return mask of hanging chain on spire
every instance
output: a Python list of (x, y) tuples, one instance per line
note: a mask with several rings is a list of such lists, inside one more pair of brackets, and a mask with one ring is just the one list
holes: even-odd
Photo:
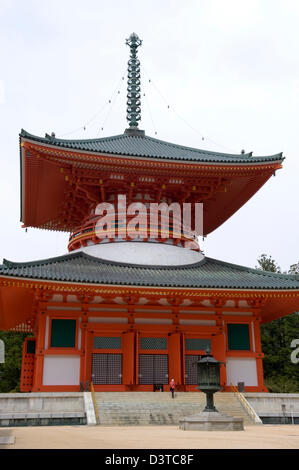
[(130, 59), (128, 62), (128, 70), (127, 99), (127, 120), (129, 123), (130, 129), (136, 129), (141, 118), (141, 106), (140, 96), (141, 98), (140, 89), (140, 62), (137, 58), (137, 51), (138, 47), (142, 45), (142, 41), (136, 33), (132, 33), (128, 39), (126, 39), (126, 43), (130, 48)]

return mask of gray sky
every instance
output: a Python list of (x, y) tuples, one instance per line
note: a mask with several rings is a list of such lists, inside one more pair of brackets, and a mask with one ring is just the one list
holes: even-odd
[(41, 0), (0, 0), (0, 54), (1, 58), (0, 87), (0, 132), (1, 136), (0, 169), (0, 209), (1, 213), (0, 258), (19, 261), (52, 257), (66, 252), (68, 235), (30, 228), (26, 234), (20, 223), (19, 130), (23, 128), (37, 136), (55, 131), (58, 138), (89, 138), (120, 134), (126, 129), (126, 66), (130, 51), (124, 40), (134, 31), (144, 40), (139, 52), (142, 68), (142, 92), (147, 95), (143, 99), (141, 128), (150, 136), (188, 146), (226, 152), (252, 151), (255, 156), (275, 154), (282, 151), (285, 157), (284, 166), (249, 202), (201, 244), (207, 256), (252, 267), (261, 253), (271, 254), (284, 271), (299, 260), (298, 239), (298, 211), (299, 159), (298, 150), (299, 66), (299, 2), (287, 0), (187, 0), (183, 2), (175, 0), (126, 1), (116, 0), (52, 0), (48, 2)]

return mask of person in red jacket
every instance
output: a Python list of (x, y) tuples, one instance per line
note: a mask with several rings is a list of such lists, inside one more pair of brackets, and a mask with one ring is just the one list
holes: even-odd
[(175, 384), (175, 382), (173, 378), (172, 378), (170, 382), (170, 389), (172, 396), (172, 398), (174, 398)]

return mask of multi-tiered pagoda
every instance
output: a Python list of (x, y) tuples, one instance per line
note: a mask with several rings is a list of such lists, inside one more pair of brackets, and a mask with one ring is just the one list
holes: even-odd
[[(0, 329), (31, 332), (24, 344), (20, 391), (79, 391), (92, 381), (96, 391), (119, 390), (147, 391), (163, 384), (166, 390), (170, 378), (174, 378), (180, 390), (195, 391), (197, 380), (194, 363), (208, 348), (215, 358), (224, 363), (221, 367), (221, 385), (226, 392), (231, 386), (244, 381), (246, 391), (264, 391), (260, 325), (299, 310), (299, 276), (265, 272), (221, 261), (204, 256), (193, 233), (176, 223), (175, 217), (170, 216), (168, 223), (160, 216), (153, 235), (146, 223), (139, 227), (139, 235), (134, 238), (128, 235), (127, 226), (133, 217), (122, 218), (132, 203), (137, 207), (148, 208), (151, 203), (203, 204), (203, 236), (211, 233), (244, 205), (282, 165), (282, 154), (254, 158), (250, 152), (235, 155), (190, 148), (149, 137), (138, 126), (140, 118), (140, 75), (137, 51), (142, 41), (133, 33), (127, 41), (131, 51), (128, 80), (128, 127), (123, 134), (105, 138), (78, 140), (63, 140), (51, 135), (37, 137), (23, 130), (20, 134), (21, 218), (24, 226), (70, 232), (69, 253), (54, 258), (18, 263), (5, 260), (0, 268)], [(118, 216), (101, 231), (97, 225), (102, 216), (97, 209), (103, 203), (110, 204)]]

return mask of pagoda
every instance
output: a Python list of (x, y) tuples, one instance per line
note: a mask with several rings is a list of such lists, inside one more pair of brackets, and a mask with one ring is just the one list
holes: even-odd
[[(75, 140), (61, 139), (52, 134), (39, 137), (22, 130), (20, 136), (21, 218), (23, 226), (69, 232), (68, 253), (58, 257), (28, 262), (12, 262), (4, 259), (0, 269), (0, 330), (31, 332), (24, 342), (20, 389), (24, 392), (77, 391), (88, 388), (92, 381), (95, 391), (150, 391), (163, 386), (167, 391), (170, 379), (174, 378), (180, 391), (197, 391), (196, 361), (207, 349), (221, 363), (221, 386), (223, 391), (231, 391), (231, 386), (243, 381), (246, 391), (258, 392), (267, 391), (263, 377), (263, 353), (261, 348), (260, 325), (299, 310), (299, 276), (266, 272), (217, 260), (204, 255), (199, 246), (197, 234), (178, 220), (174, 214), (161, 213), (151, 229), (147, 212), (149, 206), (191, 205), (193, 225), (195, 205), (202, 204), (203, 236), (209, 235), (245, 204), (282, 165), (283, 154), (256, 157), (252, 153), (228, 154), (191, 148), (150, 137), (138, 127), (141, 115), (140, 66), (137, 54), (141, 41), (134, 32), (127, 41), (129, 48), (127, 117), (128, 127), (123, 134), (103, 138)], [(129, 235), (128, 226), (133, 224), (138, 210), (143, 216), (143, 223), (135, 224), (135, 236)]]

